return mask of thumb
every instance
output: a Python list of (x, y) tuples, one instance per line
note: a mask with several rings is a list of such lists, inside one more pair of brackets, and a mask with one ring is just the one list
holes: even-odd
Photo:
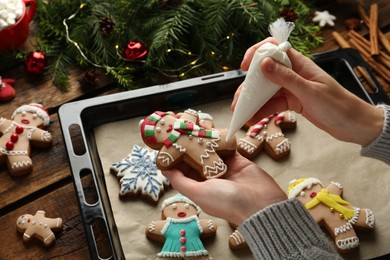
[(271, 81), (276, 84), (285, 88), (291, 92), (295, 95), (297, 94), (297, 91), (302, 90), (302, 86), (306, 85), (306, 79), (303, 78), (298, 74), (291, 69), (284, 65), (275, 61), (272, 58), (268, 57), (261, 62), (261, 69), (264, 76)]

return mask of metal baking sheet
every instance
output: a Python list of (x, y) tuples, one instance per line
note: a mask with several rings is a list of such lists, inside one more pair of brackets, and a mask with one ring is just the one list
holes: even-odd
[[(103, 124), (149, 114), (157, 110), (177, 110), (224, 99), (231, 99), (236, 89), (246, 76), (241, 70), (234, 70), (163, 85), (159, 85), (131, 91), (64, 104), (59, 110), (59, 116), (79, 203), (89, 245), (91, 257), (95, 259), (100, 258), (98, 245), (94, 237), (93, 226), (97, 220), (102, 223), (108, 237), (108, 242), (112, 252), (108, 259), (125, 259), (115, 221), (113, 217), (103, 175), (101, 162), (98, 153), (93, 128)], [(381, 102), (390, 103), (388, 97), (374, 77), (372, 78), (377, 86), (377, 91), (369, 94), (353, 72), (355, 66), (363, 66), (372, 77), (371, 71), (363, 61), (357, 52), (351, 49), (344, 49), (338, 51), (323, 53), (315, 55), (315, 62), (349, 90), (368, 102), (374, 104)], [(97, 201), (89, 202), (86, 196), (82, 181), (83, 175), (90, 175), (96, 188)]]

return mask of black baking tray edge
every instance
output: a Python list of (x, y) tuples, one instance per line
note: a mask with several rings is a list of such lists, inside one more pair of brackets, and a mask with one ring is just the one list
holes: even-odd
[[(130, 91), (68, 103), (61, 106), (59, 110), (59, 117), (72, 173), (81, 213), (89, 246), (90, 254), (93, 259), (101, 259), (93, 230), (93, 225), (97, 220), (104, 224), (104, 228), (108, 236), (107, 242), (111, 248), (111, 255), (104, 259), (125, 259), (106, 188), (103, 170), (98, 153), (94, 135), (94, 128), (103, 124), (149, 114), (157, 110), (167, 111), (188, 108), (199, 104), (212, 102), (233, 97), (235, 91), (245, 77), (245, 73), (239, 70), (234, 70), (162, 85), (158, 85)], [(383, 103), (390, 104), (389, 99), (373, 75), (370, 69), (354, 49), (341, 49), (335, 51), (315, 54), (314, 59), (316, 63), (331, 75), (346, 88), (371, 104)], [(362, 85), (352, 69), (357, 66), (362, 66), (372, 76), (372, 80), (377, 84), (377, 92), (373, 94), (368, 93)], [(96, 189), (97, 201), (92, 203), (87, 202), (82, 183), (82, 177), (86, 173), (91, 175)]]

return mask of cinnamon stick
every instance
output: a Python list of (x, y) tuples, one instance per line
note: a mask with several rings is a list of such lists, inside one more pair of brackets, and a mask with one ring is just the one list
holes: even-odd
[(359, 15), (360, 17), (366, 25), (368, 27), (370, 27), (370, 20), (364, 8), (360, 2), (357, 6)]
[(379, 54), (378, 37), (378, 4), (376, 3), (372, 3), (370, 9), (370, 22), (369, 26), (370, 40), (371, 51), (371, 55), (377, 55)]
[(332, 31), (332, 35), (338, 44), (341, 48), (351, 48), (351, 47), (348, 43), (338, 32), (334, 31), (333, 33)]
[(389, 54), (390, 52), (390, 42), (384, 34), (379, 30), (378, 29), (378, 33), (379, 39), (383, 46), (386, 50)]
[[(368, 40), (367, 40), (361, 35), (355, 31), (354, 30), (350, 30), (347, 35), (352, 39), (354, 39), (365, 51), (369, 53), (371, 49), (370, 48), (370, 44)], [(376, 60), (380, 62), (388, 68), (390, 69), (390, 56), (385, 53), (381, 51), (380, 51), (379, 55), (375, 57)]]
[(385, 67), (381, 64), (375, 61), (369, 53), (360, 46), (359, 45), (354, 39), (350, 39), (349, 42), (349, 43), (352, 47), (356, 49), (361, 53), (362, 57), (369, 66), (377, 73), (383, 78), (388, 81), (390, 81), (390, 71)]

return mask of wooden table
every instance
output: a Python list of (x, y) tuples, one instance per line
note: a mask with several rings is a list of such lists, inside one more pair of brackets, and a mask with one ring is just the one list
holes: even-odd
[[(42, 79), (26, 75), (24, 68), (20, 66), (9, 71), (0, 71), (0, 75), (5, 78), (14, 78), (17, 82), (13, 85), (17, 92), (17, 96), (13, 101), (6, 103), (0, 103), (0, 113), (2, 117), (10, 118), (14, 110), (21, 105), (35, 102), (43, 104), (50, 113), (51, 123), (47, 130), (53, 135), (54, 139), (53, 147), (47, 150), (39, 149), (33, 149), (31, 153), (34, 169), (31, 174), (21, 177), (12, 177), (4, 165), (0, 169), (0, 222), (4, 224), (0, 225), (0, 234), (4, 237), (0, 238), (0, 259), (91, 259), (89, 251), (74, 186), (57, 112), (61, 105), (68, 102), (121, 91), (122, 90), (108, 86), (107, 81), (103, 80), (94, 88), (83, 88), (79, 82), (83, 75), (78, 70), (72, 71), (71, 88), (66, 92), (59, 90), (47, 79)], [(19, 216), (25, 213), (34, 214), (38, 210), (45, 210), (48, 217), (61, 217), (64, 222), (64, 229), (56, 234), (57, 240), (53, 246), (45, 247), (38, 241), (32, 241), (28, 243), (23, 243), (21, 234), (16, 231), (16, 221)], [(313, 52), (320, 52), (339, 49), (331, 34), (335, 30), (346, 36), (347, 30), (344, 23), (346, 19), (357, 15), (355, 6), (344, 1), (336, 2), (320, 7), (337, 16), (337, 26), (333, 28), (326, 27), (322, 31), (325, 41), (323, 45)], [(390, 23), (390, 2), (386, 0), (374, 1), (379, 3), (379, 24), (383, 32), (388, 32)], [(98, 222), (94, 230), (99, 249), (99, 254), (102, 258), (109, 257), (111, 253), (110, 248), (107, 244), (107, 237)], [(83, 177), (85, 188), (93, 185), (90, 177)], [(362, 30), (361, 34), (366, 35), (368, 30)], [(386, 33), (387, 38), (390, 38), (390, 34)], [(388, 84), (385, 90), (389, 88)]]

